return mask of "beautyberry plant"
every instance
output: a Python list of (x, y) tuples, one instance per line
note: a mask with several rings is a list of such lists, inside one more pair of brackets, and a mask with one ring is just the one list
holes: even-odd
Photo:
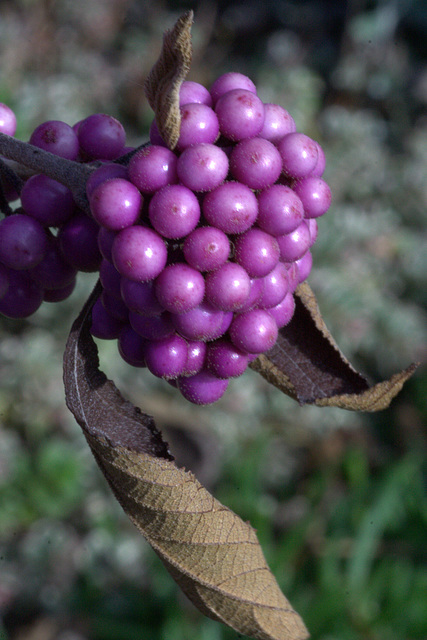
[[(103, 292), (92, 313), (91, 335), (103, 339), (117, 340), (120, 356), (132, 366), (148, 368), (151, 372), (176, 386), (185, 398), (197, 404), (209, 404), (221, 398), (231, 378), (242, 375), (250, 362), (274, 346), (280, 329), (293, 318), (295, 288), (308, 277), (312, 262), (310, 250), (317, 236), (317, 219), (330, 207), (331, 191), (322, 177), (325, 165), (322, 147), (308, 136), (297, 132), (294, 119), (282, 106), (263, 102), (251, 79), (234, 71), (218, 77), (209, 90), (196, 82), (184, 81), (178, 90), (181, 125), (176, 148), (169, 150), (154, 119), (148, 144), (136, 149), (126, 147), (125, 129), (113, 116), (97, 113), (71, 126), (61, 121), (45, 121), (32, 132), (29, 142), (40, 149), (90, 168), (86, 185), (87, 208), (77, 204), (69, 187), (40, 171), (21, 184), (5, 175), (4, 217), (0, 222), (0, 260), (1, 268), (0, 313), (13, 319), (31, 316), (43, 302), (60, 302), (72, 293), (78, 272), (99, 271)], [(15, 117), (7, 105), (1, 105), (1, 132), (13, 136)], [(20, 206), (13, 211), (8, 207), (20, 197)]]
[(415, 369), (415, 365), (372, 387), (355, 371), (339, 351), (326, 328), (306, 280), (312, 267), (311, 249), (318, 235), (317, 219), (329, 209), (332, 193), (323, 178), (326, 157), (319, 143), (296, 129), (295, 121), (282, 105), (264, 103), (251, 79), (235, 71), (220, 76), (209, 88), (185, 79), (191, 57), (190, 29), (193, 15), (189, 11), (165, 37), (162, 54), (146, 81), (146, 95), (155, 112), (149, 142), (129, 149), (123, 125), (113, 116), (97, 112), (72, 125), (52, 120), (38, 125), (27, 143), (15, 139), (16, 118), (9, 106), (0, 103), (0, 314), (10, 318), (27, 318), (43, 304), (63, 301), (73, 293), (78, 272), (99, 272), (99, 282), (71, 329), (64, 356), (64, 382), (67, 404), (81, 427), (101, 469), (124, 510), (160, 556), (177, 582), (203, 613), (259, 640), (302, 640), (307, 637), (306, 627), (280, 590), (265, 561), (253, 529), (212, 497), (192, 474), (174, 464), (173, 457), (151, 417), (131, 406), (100, 370), (94, 338), (117, 341), (118, 353), (130, 366), (144, 368), (176, 387), (189, 402), (202, 405), (213, 403), (224, 394), (230, 381), (251, 366), (278, 388), (300, 402), (372, 411), (385, 408)]

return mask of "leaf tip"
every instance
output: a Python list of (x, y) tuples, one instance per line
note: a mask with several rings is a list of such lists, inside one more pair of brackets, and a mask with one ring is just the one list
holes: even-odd
[(182, 83), (187, 75), (191, 65), (192, 55), (192, 49), (191, 32), (194, 16), (193, 10), (189, 10), (180, 16), (172, 29), (166, 31), (164, 35), (162, 49), (159, 57), (149, 74), (144, 85), (146, 97), (155, 114), (155, 120), (160, 134), (170, 149), (174, 149), (178, 141), (180, 132), (181, 116), (179, 105), (179, 91)]

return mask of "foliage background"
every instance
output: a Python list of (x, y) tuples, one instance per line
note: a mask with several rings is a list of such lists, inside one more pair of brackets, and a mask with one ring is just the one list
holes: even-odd
[[(264, 101), (279, 102), (293, 114), (299, 129), (321, 141), (327, 156), (326, 178), (334, 191), (333, 207), (321, 222), (310, 281), (328, 325), (347, 357), (374, 382), (415, 361), (426, 362), (427, 255), (426, 251), (427, 163), (427, 10), (422, 0), (353, 0), (343, 1), (289, 0), (193, 2), (118, 0), (2, 0), (0, 7), (0, 100), (9, 104), (18, 115), (18, 137), (27, 140), (33, 128), (45, 119), (62, 119), (71, 124), (95, 111), (110, 113), (125, 123), (130, 144), (145, 141), (152, 115), (143, 95), (143, 81), (159, 53), (162, 34), (186, 8), (195, 9), (193, 79), (208, 86), (223, 71), (238, 70), (252, 76)], [(127, 396), (157, 419), (180, 463), (193, 470), (216, 496), (255, 526), (273, 572), (316, 640), (419, 640), (427, 638), (427, 611), (425, 456), (427, 411), (427, 372), (424, 364), (389, 410), (373, 415), (298, 406), (252, 372), (235, 381), (221, 402), (205, 410), (187, 405), (167, 385), (120, 362), (114, 343), (100, 345), (102, 366)], [(156, 557), (122, 514), (95, 465), (79, 429), (64, 405), (62, 382), (62, 352), (70, 326), (94, 282), (93, 276), (81, 276), (77, 291), (62, 305), (46, 305), (27, 321), (0, 321), (0, 639), (5, 640), (185, 640), (228, 640), (237, 634), (199, 615), (175, 587)]]

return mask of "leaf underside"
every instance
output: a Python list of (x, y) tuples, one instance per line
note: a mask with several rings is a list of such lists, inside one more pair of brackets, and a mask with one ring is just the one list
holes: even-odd
[(156, 123), (160, 134), (170, 149), (174, 149), (179, 139), (181, 118), (179, 103), (179, 91), (182, 83), (187, 75), (190, 68), (192, 57), (191, 28), (193, 21), (193, 11), (188, 11), (181, 16), (172, 29), (165, 32), (160, 56), (150, 72), (145, 82), (145, 93), (148, 101), (155, 114)]
[(310, 403), (319, 406), (333, 406), (356, 411), (377, 411), (386, 408), (401, 389), (406, 380), (412, 375), (418, 365), (414, 364), (385, 381), (371, 387), (363, 376), (356, 371), (340, 351), (327, 328), (321, 316), (315, 297), (308, 284), (304, 283), (299, 286), (295, 294), (296, 306), (294, 316), (289, 324), (280, 330), (278, 339), (274, 347), (251, 364), (252, 368), (257, 371), (276, 387), (302, 404)]
[(152, 418), (135, 408), (122, 397), (111, 381), (100, 371), (96, 346), (90, 334), (91, 307), (101, 292), (98, 285), (74, 324), (68, 340), (64, 357), (64, 380), (67, 404), (81, 427), (96, 460), (123, 509), (157, 553), (174, 579), (202, 613), (233, 628), (240, 633), (262, 640), (303, 640), (309, 636), (304, 624), (280, 590), (266, 562), (253, 528), (216, 500), (191, 473), (177, 467)]

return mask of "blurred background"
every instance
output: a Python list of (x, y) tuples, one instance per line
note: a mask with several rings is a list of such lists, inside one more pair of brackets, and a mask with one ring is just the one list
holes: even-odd
[[(46, 119), (61, 119), (71, 124), (94, 112), (107, 112), (124, 122), (130, 145), (145, 142), (152, 114), (144, 97), (143, 83), (160, 50), (162, 35), (185, 9), (194, 8), (194, 59), (189, 78), (208, 86), (222, 73), (235, 69), (252, 77), (264, 102), (277, 102), (290, 111), (300, 130), (322, 143), (328, 161), (325, 176), (333, 191), (333, 206), (320, 222), (310, 282), (326, 322), (347, 358), (374, 383), (415, 361), (424, 363), (389, 409), (378, 414), (355, 414), (332, 408), (300, 407), (251, 371), (232, 383), (223, 399), (207, 409), (189, 405), (168, 385), (120, 361), (115, 343), (99, 342), (102, 368), (128, 398), (155, 417), (179, 462), (192, 470), (214, 495), (256, 528), (266, 556), (281, 588), (304, 619), (314, 640), (425, 640), (427, 633), (426, 493), (427, 353), (427, 4), (421, 0), (264, 0), (187, 2), (127, 0), (2, 0), (0, 4), (0, 101), (11, 105), (18, 117), (17, 137), (27, 141), (34, 127)], [(0, 639), (10, 640), (232, 640), (237, 634), (199, 614), (176, 587), (155, 555), (120, 510), (92, 458), (80, 429), (65, 406), (62, 382), (62, 354), (70, 326), (95, 282), (93, 276), (82, 274), (72, 298), (58, 305), (45, 304), (30, 320), (0, 320)]]

